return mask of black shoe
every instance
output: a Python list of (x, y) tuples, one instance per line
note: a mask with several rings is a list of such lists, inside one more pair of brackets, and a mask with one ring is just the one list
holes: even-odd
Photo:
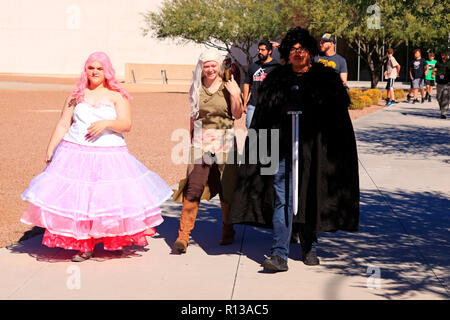
[(424, 103), (425, 100), (422, 96), (421, 103)]
[(431, 94), (428, 98), (428, 102), (429, 102), (433, 101), (431, 99)]
[(428, 92), (426, 92), (425, 99), (428, 99), (430, 96)]
[(415, 104), (417, 102), (418, 104), (419, 100), (418, 99), (414, 99), (412, 103)]
[(267, 269), (278, 272), (279, 271), (287, 271), (288, 269), (287, 260), (275, 255), (274, 255), (269, 258), (268, 258), (264, 261), (263, 266), (266, 270)]
[(441, 115), (440, 119), (441, 118), (442, 119), (446, 119), (447, 118), (446, 115)]
[(407, 99), (408, 104), (411, 100), (411, 97), (408, 93), (407, 98)]
[(316, 251), (314, 250), (310, 250), (310, 251), (306, 253), (303, 250), (302, 253), (302, 260), (306, 266), (307, 265), (312, 266), (321, 264), (316, 254)]

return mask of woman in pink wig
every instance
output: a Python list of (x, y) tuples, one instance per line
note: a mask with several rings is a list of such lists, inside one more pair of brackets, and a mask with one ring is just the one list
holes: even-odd
[(22, 199), (29, 201), (30, 205), (21, 217), (21, 221), (27, 224), (40, 226), (46, 229), (42, 243), (47, 246), (80, 251), (71, 260), (75, 262), (80, 262), (92, 257), (95, 245), (102, 242), (105, 250), (122, 250), (124, 246), (135, 244), (144, 246), (148, 244), (146, 238), (156, 233), (154, 227), (164, 222), (159, 207), (172, 193), (171, 189), (158, 175), (149, 170), (129, 153), (122, 133), (131, 131), (131, 115), (130, 96), (118, 83), (115, 77), (115, 72), (107, 55), (102, 52), (95, 52), (88, 57), (84, 69), (73, 93), (66, 99), (61, 116), (52, 135), (48, 146), (45, 160), (47, 165), (44, 171), (32, 180), (27, 190), (21, 195)]

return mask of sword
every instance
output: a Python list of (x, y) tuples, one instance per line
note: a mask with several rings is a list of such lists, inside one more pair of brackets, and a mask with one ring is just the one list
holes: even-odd
[(303, 113), (300, 111), (288, 111), (288, 114), (292, 116), (292, 174), (293, 196), (293, 204), (292, 202), (294, 216), (298, 214), (298, 203), (299, 183), (298, 179), (299, 169), (299, 115)]

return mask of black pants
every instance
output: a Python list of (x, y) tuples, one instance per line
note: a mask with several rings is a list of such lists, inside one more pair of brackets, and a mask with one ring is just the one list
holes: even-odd
[(299, 223), (293, 223), (292, 226), (292, 233), (298, 233), (299, 235), (300, 240), (302, 249), (304, 252), (308, 252), (311, 250), (313, 242), (317, 242), (317, 235), (313, 228), (307, 224)]

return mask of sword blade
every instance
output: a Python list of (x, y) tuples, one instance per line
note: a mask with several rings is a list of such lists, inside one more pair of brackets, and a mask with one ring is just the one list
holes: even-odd
[(303, 112), (299, 111), (292, 111), (287, 113), (292, 116), (292, 190), (292, 195), (293, 199), (292, 201), (293, 211), (294, 215), (297, 215), (298, 211), (299, 182), (298, 178), (299, 170), (299, 115)]

